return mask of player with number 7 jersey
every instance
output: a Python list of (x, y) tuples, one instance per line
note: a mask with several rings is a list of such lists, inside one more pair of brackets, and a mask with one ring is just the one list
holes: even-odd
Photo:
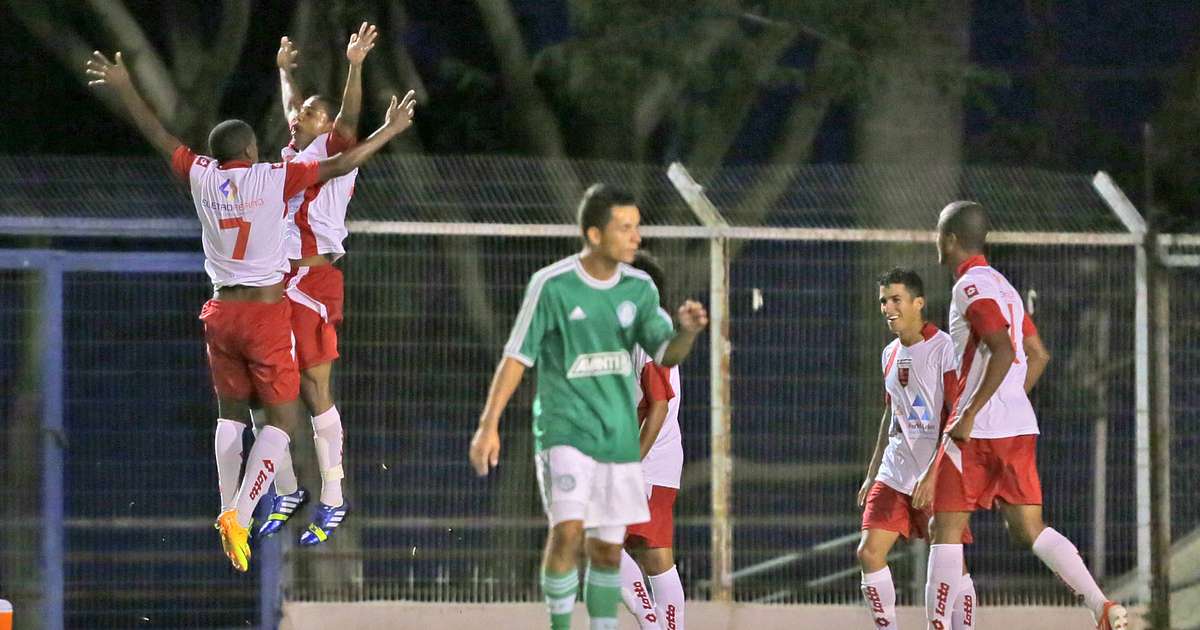
[[(188, 184), (202, 228), (206, 270), (214, 286), (214, 297), (202, 307), (206, 346), (220, 413), (214, 441), (222, 510), (216, 524), (225, 553), (236, 570), (248, 571), (250, 555), (248, 527), (255, 507), (275, 477), (276, 463), (289, 456), (290, 432), (300, 420), (299, 374), (292, 350), (289, 301), (283, 299), (283, 276), (289, 267), (284, 246), (286, 200), (310, 186), (354, 170), (411, 124), (415, 102), (412, 91), (401, 101), (393, 97), (382, 126), (365, 141), (334, 157), (310, 163), (259, 164), (256, 134), (246, 122), (229, 119), (215, 126), (208, 136), (212, 157), (198, 155), (167, 131), (136, 90), (119, 51), (112, 62), (97, 50), (86, 63), (90, 87), (113, 90), (121, 107), (144, 136)], [(240, 480), (242, 434), (250, 418), (249, 405), (255, 398), (265, 406), (267, 420), (245, 462), (245, 471)]]

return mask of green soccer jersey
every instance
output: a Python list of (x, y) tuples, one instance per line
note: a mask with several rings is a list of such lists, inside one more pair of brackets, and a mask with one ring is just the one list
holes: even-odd
[(659, 359), (675, 332), (669, 315), (660, 307), (658, 291), (648, 274), (622, 263), (613, 277), (604, 282), (587, 275), (577, 254), (546, 267), (533, 274), (504, 353), (529, 367), (537, 365), (536, 396), (533, 405), (533, 428), (536, 451), (567, 444), (600, 462), (618, 463), (639, 461), (638, 423), (636, 418), (634, 380), (631, 351), (636, 343)]

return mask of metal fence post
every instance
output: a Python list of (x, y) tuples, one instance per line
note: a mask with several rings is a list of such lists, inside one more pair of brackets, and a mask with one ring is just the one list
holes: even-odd
[(64, 530), (64, 453), (66, 442), (64, 427), (64, 375), (63, 308), (63, 268), (56, 256), (48, 256), (41, 271), (42, 283), (39, 308), (43, 318), (40, 333), (43, 356), (41, 380), (43, 444), (42, 499), (43, 520), (42, 553), (43, 570), (42, 575), (43, 628), (47, 630), (62, 630), (64, 626), (65, 543)]

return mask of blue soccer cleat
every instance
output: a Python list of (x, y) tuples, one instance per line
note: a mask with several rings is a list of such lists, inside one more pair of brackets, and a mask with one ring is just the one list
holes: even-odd
[(270, 514), (256, 531), (255, 540), (262, 540), (280, 531), (288, 519), (308, 501), (308, 494), (303, 488), (299, 488), (295, 493), (284, 495), (275, 495), (272, 501)]
[(323, 503), (318, 503), (311, 522), (306, 531), (302, 532), (299, 541), (300, 545), (310, 546), (323, 543), (330, 537), (335, 529), (341, 525), (348, 511), (348, 506), (344, 503), (340, 506), (329, 506)]

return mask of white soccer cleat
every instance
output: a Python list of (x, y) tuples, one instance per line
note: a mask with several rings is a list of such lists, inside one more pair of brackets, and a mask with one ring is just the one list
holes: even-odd
[(1108, 601), (1104, 605), (1099, 619), (1097, 623), (1097, 630), (1127, 630), (1128, 626), (1128, 614), (1126, 609), (1116, 602)]

